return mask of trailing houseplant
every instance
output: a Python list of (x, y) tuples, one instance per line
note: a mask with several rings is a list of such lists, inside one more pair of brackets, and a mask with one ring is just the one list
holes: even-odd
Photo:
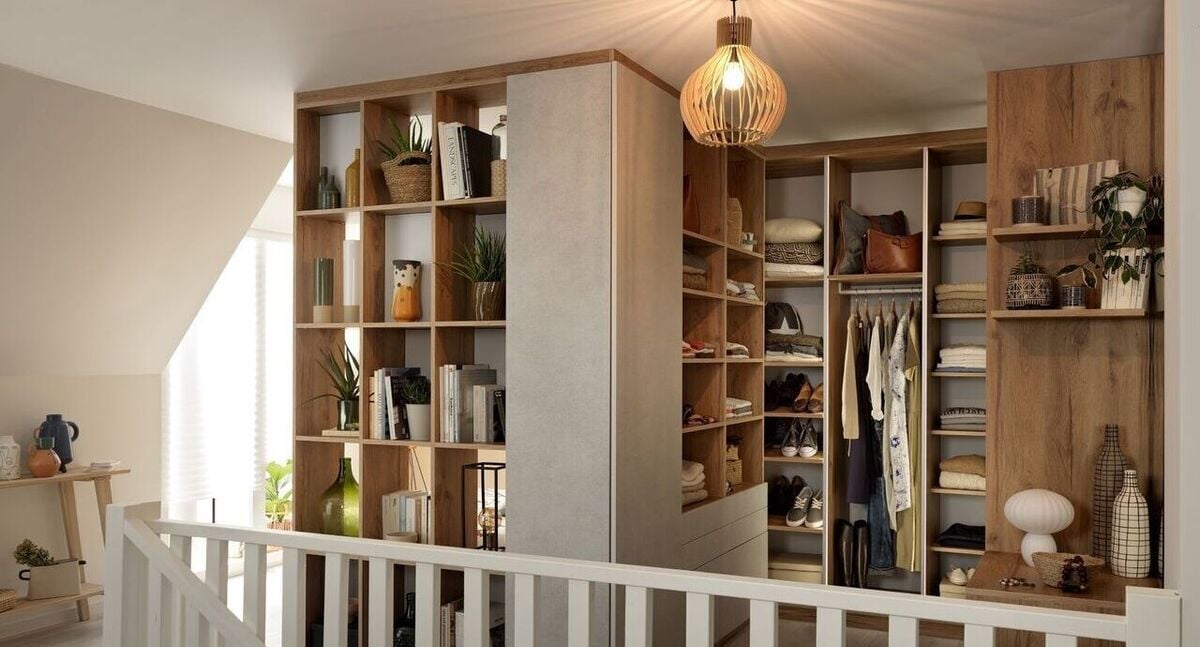
[(397, 203), (420, 202), (429, 200), (431, 195), (431, 161), (432, 139), (425, 136), (421, 122), (415, 117), (411, 117), (407, 134), (401, 129), (392, 118), (388, 118), (389, 134), (387, 140), (376, 140), (376, 146), (383, 160), (380, 165), (392, 202)]
[(333, 392), (316, 396), (309, 401), (329, 397), (337, 399), (338, 405), (338, 431), (357, 431), (359, 427), (358, 405), (359, 401), (359, 362), (344, 343), (337, 354), (327, 349), (322, 349), (318, 364), (329, 377)]
[(472, 317), (478, 321), (501, 320), (505, 318), (505, 288), (506, 242), (504, 234), (491, 232), (477, 226), (472, 244), (465, 249), (457, 252), (449, 267), (455, 274), (472, 283), (471, 302)]
[(290, 517), (292, 509), (292, 483), (291, 479), (294, 467), (292, 459), (288, 459), (284, 464), (274, 461), (269, 462), (265, 469), (265, 513), (269, 528), (276, 529), (291, 530), (292, 526)]
[(405, 404), (406, 418), (408, 425), (409, 436), (411, 440), (425, 441), (430, 440), (430, 419), (431, 385), (429, 380), (426, 376), (417, 375), (404, 380), (401, 385), (401, 396)]
[[(1131, 170), (1103, 179), (1091, 192), (1090, 210), (1093, 217), (1092, 228), (1088, 235), (1094, 237), (1094, 245), (1088, 254), (1086, 262), (1066, 265), (1058, 271), (1059, 278), (1078, 273), (1086, 287), (1095, 289), (1099, 276), (1114, 279), (1119, 278), (1122, 283), (1139, 280), (1141, 272), (1120, 250), (1126, 249), (1147, 250), (1146, 241), (1152, 229), (1161, 225), (1164, 211), (1162, 176), (1155, 175), (1145, 180)], [(1150, 252), (1150, 262), (1155, 265), (1161, 257), (1160, 253)]]
[(80, 572), (79, 565), (85, 563), (76, 559), (55, 560), (49, 551), (28, 539), (24, 539), (13, 552), (13, 558), (18, 564), (28, 567), (19, 571), (19, 579), (28, 582), (27, 599), (34, 600), (74, 595), (80, 594)]
[(1027, 247), (1019, 256), (1016, 264), (1010, 269), (1006, 289), (1006, 308), (1012, 310), (1050, 308), (1053, 300), (1053, 280), (1036, 261), (1032, 251)]

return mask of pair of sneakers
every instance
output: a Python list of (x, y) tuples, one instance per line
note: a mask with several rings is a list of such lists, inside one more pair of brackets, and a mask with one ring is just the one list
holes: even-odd
[(800, 456), (806, 458), (814, 457), (818, 453), (817, 434), (814, 424), (810, 421), (794, 421), (788, 429), (781, 447), (781, 454), (786, 457)]
[(791, 510), (785, 515), (785, 524), (790, 527), (799, 527), (804, 526), (815, 529), (823, 528), (823, 496), (821, 491), (806, 485), (796, 494)]

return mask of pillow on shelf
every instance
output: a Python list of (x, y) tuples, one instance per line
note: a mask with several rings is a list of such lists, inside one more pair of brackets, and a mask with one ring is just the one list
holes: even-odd
[(908, 235), (907, 219), (903, 211), (898, 211), (891, 214), (876, 216), (865, 216), (855, 211), (844, 200), (839, 205), (839, 221), (837, 231), (835, 274), (860, 274), (864, 272), (865, 237), (868, 230), (875, 229), (887, 234), (896, 235)]
[(814, 221), (802, 218), (777, 218), (765, 220), (765, 240), (769, 243), (812, 243), (821, 240), (822, 230), (822, 225)]

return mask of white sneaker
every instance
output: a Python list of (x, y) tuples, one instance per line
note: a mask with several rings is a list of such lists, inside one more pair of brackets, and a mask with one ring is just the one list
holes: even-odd
[(798, 453), (801, 457), (810, 458), (815, 456), (818, 452), (815, 428), (810, 420), (805, 426), (800, 438)]
[(800, 452), (801, 436), (797, 423), (793, 422), (789, 428), (783, 442), (781, 449), (781, 454), (786, 457), (794, 457)]

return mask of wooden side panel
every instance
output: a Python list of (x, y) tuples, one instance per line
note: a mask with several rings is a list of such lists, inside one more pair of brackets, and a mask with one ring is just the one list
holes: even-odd
[[(1123, 449), (1152, 501), (1161, 500), (1163, 418), (1161, 322), (1152, 318), (1115, 320), (988, 320), (988, 408), (992, 424), (988, 436), (988, 550), (1018, 550), (1022, 533), (1006, 522), (1002, 509), (1009, 495), (1026, 488), (1045, 487), (1071, 499), (1077, 514), (1072, 526), (1058, 535), (1060, 549), (1083, 552), (1090, 550), (1092, 468), (1106, 422), (1121, 425)], [(1147, 56), (989, 74), (989, 124), (988, 163), (989, 229), (1011, 224), (1011, 199), (1032, 191), (1033, 170), (1107, 159), (1120, 159), (1123, 168), (1146, 175), (1162, 171), (1162, 56)], [(1027, 243), (1049, 273), (1086, 255), (1087, 243), (1073, 240), (1014, 243), (988, 240), (989, 308), (1003, 309), (1004, 276)]]
[[(849, 507), (845, 500), (845, 468), (846, 444), (843, 439), (841, 388), (844, 371), (844, 354), (846, 342), (846, 325), (850, 310), (849, 300), (838, 295), (836, 285), (825, 280), (826, 341), (825, 373), (827, 386), (825, 390), (824, 450), (825, 462), (825, 508), (826, 530), (824, 534), (825, 582), (835, 585), (833, 563), (835, 534), (834, 529), (837, 518), (849, 518)], [(847, 166), (836, 158), (826, 157), (825, 162), (825, 260), (828, 274), (835, 266), (835, 236), (838, 202), (850, 199), (851, 174)]]

